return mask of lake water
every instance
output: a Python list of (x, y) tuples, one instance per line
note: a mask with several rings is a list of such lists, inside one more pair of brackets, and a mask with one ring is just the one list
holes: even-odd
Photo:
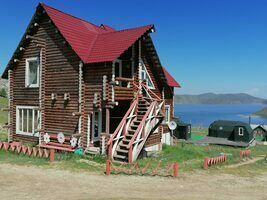
[[(229, 104), (225, 105), (216, 105), (196, 104), (175, 104), (175, 111), (174, 116), (181, 118), (185, 122), (191, 123), (193, 126), (197, 126), (208, 127), (213, 121), (218, 120), (233, 120), (238, 121), (249, 122), (249, 116), (256, 111), (266, 107), (266, 105), (256, 104), (241, 104), (233, 105)], [(251, 123), (258, 124), (267, 124), (267, 119), (256, 116), (251, 116)]]

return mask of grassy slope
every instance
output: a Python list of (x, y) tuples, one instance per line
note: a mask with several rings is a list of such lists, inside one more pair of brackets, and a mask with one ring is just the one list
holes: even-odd
[(2, 124), (3, 126), (7, 121), (7, 112), (5, 112), (1, 111), (2, 108), (6, 108), (8, 103), (7, 99), (5, 98), (0, 97), (0, 140), (2, 141), (6, 139), (7, 135), (6, 130), (2, 128)]
[[(203, 146), (191, 144), (186, 144), (182, 142), (174, 146), (164, 146), (163, 151), (153, 158), (147, 158), (139, 161), (143, 167), (149, 162), (155, 165), (160, 161), (164, 165), (177, 161), (180, 166), (180, 171), (191, 171), (197, 169), (201, 169), (203, 165), (203, 161), (204, 157), (211, 157), (218, 156), (222, 153), (228, 154), (228, 161), (224, 164), (232, 164), (241, 162), (239, 155), (241, 148), (223, 146), (215, 145)], [(264, 156), (267, 154), (267, 146), (262, 146), (258, 145), (251, 148), (253, 157)]]

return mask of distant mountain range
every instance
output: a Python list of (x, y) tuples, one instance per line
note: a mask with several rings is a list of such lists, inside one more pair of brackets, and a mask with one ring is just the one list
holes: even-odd
[(262, 109), (258, 111), (257, 111), (254, 113), (253, 114), (266, 118), (267, 118), (267, 107), (266, 107)]
[(175, 95), (175, 103), (182, 104), (267, 104), (267, 100), (249, 95), (244, 93), (230, 94), (223, 94), (207, 93), (203, 93), (205, 94), (195, 95)]

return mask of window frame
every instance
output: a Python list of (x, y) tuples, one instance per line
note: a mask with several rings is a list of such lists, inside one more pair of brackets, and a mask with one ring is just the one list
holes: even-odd
[[(155, 89), (155, 86), (151, 78), (150, 74), (149, 74), (145, 65), (143, 61), (144, 60), (141, 60), (141, 64), (140, 75), (140, 79), (142, 80), (146, 80), (146, 84), (149, 89)], [(147, 78), (149, 78), (152, 85), (153, 86), (149, 86), (148, 83)], [(146, 74), (145, 75), (145, 79), (142, 79), (142, 73)]]
[[(171, 115), (170, 114), (171, 110), (170, 107), (171, 109), (170, 105), (165, 105), (164, 110), (165, 108), (165, 113), (164, 122), (163, 120), (164, 124), (168, 124), (171, 120), (170, 117)], [(166, 110), (168, 110), (169, 110), (168, 115), (168, 122), (166, 119)], [(168, 109), (166, 109), (166, 108), (167, 108)]]
[[(39, 58), (37, 57), (30, 57), (32, 58), (27, 58), (25, 61), (25, 87), (28, 88), (39, 88), (39, 79), (40, 79), (39, 75), (39, 71), (40, 67)], [(32, 61), (36, 61), (37, 63), (37, 83), (35, 84), (29, 84), (29, 62), (31, 62)]]
[[(244, 136), (244, 128), (243, 127), (239, 127), (238, 130), (238, 135), (240, 136)], [(241, 131), (242, 129), (242, 133), (241, 135)]]
[[(37, 111), (37, 115), (40, 120), (40, 111), (39, 111), (37, 106), (16, 106), (16, 134), (18, 134), (28, 136), (32, 136), (39, 137), (39, 132), (34, 132), (35, 118), (35, 113), (33, 112)], [(24, 111), (22, 113), (22, 120), (21, 118), (22, 124), (22, 132), (19, 127), (20, 127), (20, 117), (19, 110), (28, 110), (32, 110), (32, 132), (24, 132), (23, 129), (24, 118), (23, 113)], [(41, 128), (40, 127), (41, 122), (39, 122), (37, 126), (37, 128)], [(27, 121), (27, 131), (28, 131), (28, 119)], [(29, 113), (28, 111), (27, 114), (27, 119), (28, 117)]]

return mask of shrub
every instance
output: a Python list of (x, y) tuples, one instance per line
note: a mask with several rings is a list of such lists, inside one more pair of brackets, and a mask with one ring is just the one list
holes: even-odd
[(0, 96), (6, 98), (7, 97), (7, 93), (5, 89), (3, 87), (0, 91)]

